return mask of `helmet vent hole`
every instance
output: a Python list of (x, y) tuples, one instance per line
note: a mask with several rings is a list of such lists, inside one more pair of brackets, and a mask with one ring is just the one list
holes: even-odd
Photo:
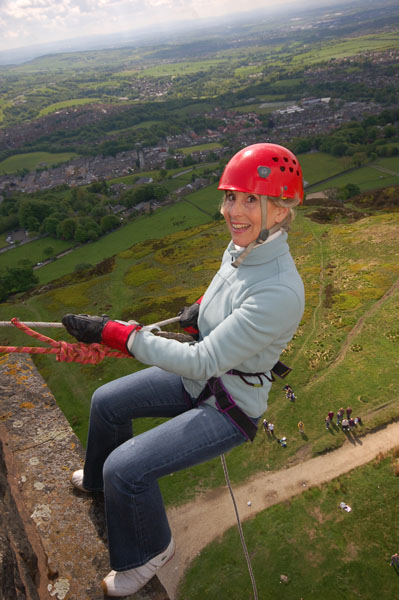
[(289, 167), (289, 171), (292, 173), (293, 172), (293, 168), (291, 167)]
[(275, 162), (278, 162), (279, 158), (278, 160), (278, 157), (273, 157), (273, 159), (271, 159)]
[(280, 166), (280, 169), (283, 173), (285, 171), (285, 167), (284, 166)]
[(288, 162), (288, 158), (286, 157), (284, 157), (284, 161), (287, 162)]
[(296, 171), (297, 176), (299, 176), (299, 171)]
[(293, 164), (297, 165), (295, 164), (297, 164), (295, 160), (293, 160)]

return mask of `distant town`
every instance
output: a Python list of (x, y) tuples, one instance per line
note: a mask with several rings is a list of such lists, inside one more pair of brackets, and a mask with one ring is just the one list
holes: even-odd
[[(205, 117), (216, 118), (224, 124), (199, 136), (193, 131), (178, 135), (167, 137), (164, 145), (153, 147), (142, 147), (119, 153), (115, 156), (81, 157), (54, 168), (39, 168), (34, 172), (29, 172), (23, 175), (13, 174), (0, 176), (0, 194), (13, 191), (31, 193), (66, 184), (70, 187), (88, 185), (97, 181), (122, 177), (143, 171), (165, 168), (167, 158), (183, 159), (184, 155), (178, 152), (179, 148), (224, 141), (227, 136), (233, 137), (235, 146), (243, 146), (265, 140), (258, 134), (262, 124), (255, 112), (239, 113), (232, 110), (215, 109)], [(270, 117), (274, 124), (267, 141), (282, 143), (293, 138), (327, 133), (342, 124), (361, 115), (365, 116), (378, 114), (381, 110), (381, 106), (373, 102), (349, 102), (328, 98), (313, 98), (309, 97), (282, 109), (273, 110)], [(191, 155), (195, 162), (202, 162), (208, 160), (209, 150), (193, 150)], [(231, 149), (225, 145), (211, 149), (212, 154), (219, 158), (230, 153)], [(254, 97), (247, 102), (255, 102)], [(71, 109), (62, 112), (71, 113)], [(80, 113), (77, 107), (74, 112)]]

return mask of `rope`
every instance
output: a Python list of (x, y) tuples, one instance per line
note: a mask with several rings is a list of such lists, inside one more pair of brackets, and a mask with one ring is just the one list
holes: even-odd
[[(80, 342), (74, 343), (70, 343), (63, 341), (56, 341), (29, 328), (33, 326), (40, 327), (64, 327), (62, 323), (46, 322), (21, 322), (16, 318), (12, 318), (10, 322), (2, 321), (0, 325), (7, 326), (13, 325), (28, 335), (42, 342), (50, 345), (50, 348), (42, 347), (32, 347), (0, 346), (0, 353), (55, 354), (57, 362), (77, 362), (83, 364), (97, 364), (107, 357), (120, 358), (127, 358), (132, 356), (132, 355), (114, 350), (108, 346), (99, 343), (87, 344)], [(158, 334), (166, 334), (169, 332), (160, 332), (160, 326), (169, 324), (179, 321), (178, 316), (148, 326), (144, 326), (143, 329), (156, 329)], [(182, 337), (180, 341), (187, 341), (182, 334), (169, 334)], [(135, 321), (130, 321), (130, 323), (135, 323)]]
[(124, 358), (132, 357), (130, 355), (116, 351), (106, 345), (94, 343), (92, 344), (86, 344), (79, 342), (71, 344), (64, 341), (56, 341), (39, 333), (34, 331), (24, 324), (20, 322), (17, 318), (13, 318), (10, 323), (28, 335), (42, 342), (49, 344), (51, 348), (41, 347), (28, 347), (0, 346), (0, 353), (12, 353), (55, 354), (58, 362), (77, 362), (83, 364), (96, 364), (102, 361), (105, 357)]
[[(23, 325), (25, 325), (28, 327), (44, 327), (61, 328), (65, 326), (60, 322), (39, 322), (33, 321), (31, 322), (19, 322)], [(176, 316), (144, 327), (146, 327), (150, 329), (157, 328), (174, 323), (179, 321), (180, 317)], [(0, 321), (0, 327), (10, 326), (14, 325), (13, 319), (10, 321)], [(135, 323), (137, 322), (133, 320), (128, 322), (128, 324)]]
[(221, 455), (221, 460), (225, 477), (230, 493), (233, 503), (237, 521), (238, 528), (243, 549), (245, 556), (249, 573), (251, 579), (254, 595), (254, 600), (258, 600), (258, 597), (256, 583), (249, 555), (244, 537), (243, 531), (238, 511), (230, 480), (227, 468), (227, 466), (224, 454)]

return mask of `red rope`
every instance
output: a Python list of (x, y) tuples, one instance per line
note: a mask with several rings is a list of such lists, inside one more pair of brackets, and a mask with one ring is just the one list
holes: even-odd
[(84, 364), (96, 364), (102, 361), (106, 357), (123, 358), (127, 358), (131, 355), (116, 351), (109, 347), (98, 343), (86, 344), (80, 342), (72, 344), (64, 341), (56, 341), (33, 330), (22, 323), (16, 318), (12, 318), (11, 321), (14, 326), (23, 331), (28, 335), (37, 339), (42, 342), (47, 343), (51, 346), (50, 348), (42, 347), (28, 347), (0, 346), (0, 353), (21, 353), (56, 354), (56, 361), (72, 362), (76, 362)]

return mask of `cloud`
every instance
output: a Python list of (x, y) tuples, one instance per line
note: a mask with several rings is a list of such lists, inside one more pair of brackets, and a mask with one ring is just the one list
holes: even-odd
[[(275, 5), (274, 0), (249, 0), (243, 5), (242, 0), (0, 0), (0, 49), (14, 48), (50, 41), (57, 41), (97, 34), (114, 33), (151, 26), (163, 27), (173, 21), (215, 17), (236, 12)], [(289, 1), (298, 3), (304, 0), (277, 0), (279, 5), (285, 4)]]

